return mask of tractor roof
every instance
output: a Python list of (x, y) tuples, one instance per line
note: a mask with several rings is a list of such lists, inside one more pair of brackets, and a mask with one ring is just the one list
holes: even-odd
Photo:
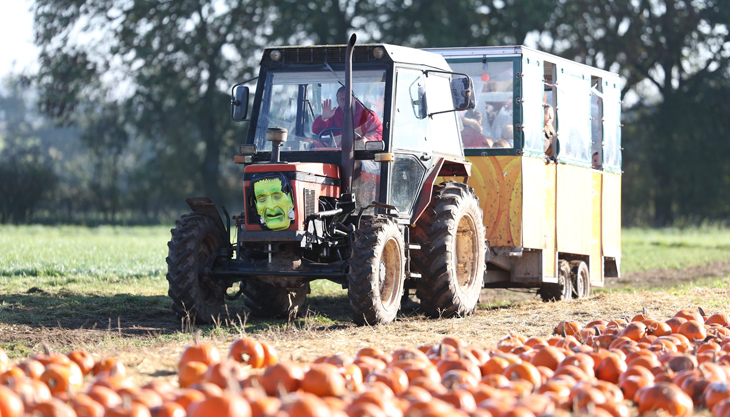
[[(407, 64), (422, 65), (450, 72), (450, 67), (441, 55), (418, 49), (386, 44), (361, 44), (354, 47), (353, 60), (354, 64), (366, 62), (372, 63), (381, 62), (390, 63), (394, 62)], [(345, 59), (346, 45), (314, 45), (312, 46), (287, 46), (266, 48), (261, 61), (261, 65), (302, 64), (316, 64), (320, 63), (343, 64)], [(375, 55), (376, 48), (381, 48), (386, 52), (379, 58)], [(274, 51), (280, 52), (282, 56), (276, 61), (271, 58)]]

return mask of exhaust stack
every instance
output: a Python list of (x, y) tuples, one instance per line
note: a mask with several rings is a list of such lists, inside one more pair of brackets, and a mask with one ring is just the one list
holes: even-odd
[(354, 126), (352, 108), (352, 62), (354, 47), (356, 40), (356, 34), (352, 34), (347, 45), (345, 61), (345, 89), (347, 94), (345, 99), (343, 128), (341, 146), (342, 144), (341, 160), (342, 182), (342, 195), (352, 194), (352, 185), (354, 166)]

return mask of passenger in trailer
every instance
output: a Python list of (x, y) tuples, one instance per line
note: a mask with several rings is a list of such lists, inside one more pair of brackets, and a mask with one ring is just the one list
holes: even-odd
[(544, 145), (545, 149), (545, 154), (548, 156), (556, 156), (557, 142), (557, 137), (556, 132), (553, 125), (554, 123), (554, 111), (552, 106), (546, 103), (543, 104), (544, 112), (544, 128), (543, 130), (545, 141)]

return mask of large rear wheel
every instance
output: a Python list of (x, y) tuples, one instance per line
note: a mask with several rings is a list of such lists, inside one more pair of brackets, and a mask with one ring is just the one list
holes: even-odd
[(417, 295), (421, 302), (421, 309), (431, 317), (465, 316), (473, 313), (476, 309), (483, 284), (485, 269), (485, 231), (478, 199), (471, 187), (458, 182), (448, 182), (438, 185), (435, 189), (431, 203), (418, 221), (412, 235), (414, 242), (420, 244), (422, 250), (413, 252), (414, 267), (423, 277), (417, 281)]
[(349, 261), (348, 282), (348, 294), (355, 324), (361, 325), (371, 325), (386, 324), (394, 321), (399, 310), (404, 289), (405, 271), (405, 246), (402, 233), (395, 221), (387, 218), (362, 219), (361, 226), (356, 232)]
[(572, 287), (570, 273), (570, 266), (567, 260), (559, 260), (558, 269), (558, 283), (543, 283), (538, 291), (538, 293), (543, 301), (548, 302), (553, 301), (570, 300), (572, 297)]
[(212, 257), (225, 246), (223, 231), (219, 230), (213, 220), (203, 215), (194, 213), (185, 215), (176, 222), (176, 227), (171, 230), (172, 238), (168, 244), (169, 250), (167, 259), (168, 269), (166, 277), (169, 284), (168, 294), (172, 300), (172, 310), (180, 317), (187, 317), (197, 323), (211, 323), (216, 319), (224, 302), (224, 296), (226, 288), (217, 284), (204, 273), (205, 269)]
[(244, 303), (253, 316), (264, 318), (291, 318), (296, 317), (304, 313), (306, 297), (310, 289), (309, 282), (300, 287), (291, 289), (278, 286), (256, 279), (252, 279), (245, 282), (244, 293)]

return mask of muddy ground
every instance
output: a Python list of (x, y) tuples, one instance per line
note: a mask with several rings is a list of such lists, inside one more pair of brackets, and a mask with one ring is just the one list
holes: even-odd
[[(315, 297), (310, 300), (310, 310), (306, 319), (290, 322), (263, 322), (235, 316), (223, 318), (219, 329), (213, 329), (208, 337), (226, 353), (232, 340), (245, 331), (273, 344), (283, 359), (311, 360), (323, 354), (336, 353), (354, 354), (362, 346), (374, 346), (390, 351), (402, 347), (436, 343), (446, 336), (455, 336), (480, 347), (493, 347), (499, 339), (512, 332), (529, 336), (549, 336), (558, 321), (569, 319), (585, 323), (594, 319), (633, 316), (646, 307), (653, 318), (666, 319), (682, 308), (695, 308), (700, 304), (720, 306), (719, 311), (730, 312), (730, 302), (724, 305), (722, 300), (730, 300), (728, 286), (712, 289), (699, 287), (691, 288), (680, 295), (670, 295), (654, 287), (671, 287), (708, 277), (730, 277), (730, 263), (716, 263), (683, 270), (659, 270), (629, 274), (608, 284), (606, 288), (631, 287), (635, 292), (603, 292), (586, 299), (555, 303), (541, 303), (533, 293), (519, 293), (503, 290), (483, 290), (482, 307), (469, 318), (433, 320), (423, 317), (416, 308), (407, 308), (393, 325), (374, 327), (356, 327), (349, 321), (349, 306), (346, 297)], [(167, 310), (131, 312), (118, 318), (100, 317), (96, 320), (75, 320), (71, 317), (59, 317), (58, 322), (35, 326), (7, 323), (0, 331), (0, 341), (4, 343), (21, 343), (40, 353), (42, 340), (55, 349), (65, 352), (77, 347), (88, 349), (99, 357), (114, 356), (122, 359), (139, 383), (158, 377), (174, 379), (177, 361), (183, 348), (191, 342), (194, 326), (178, 320)], [(719, 308), (705, 308), (710, 313)]]

